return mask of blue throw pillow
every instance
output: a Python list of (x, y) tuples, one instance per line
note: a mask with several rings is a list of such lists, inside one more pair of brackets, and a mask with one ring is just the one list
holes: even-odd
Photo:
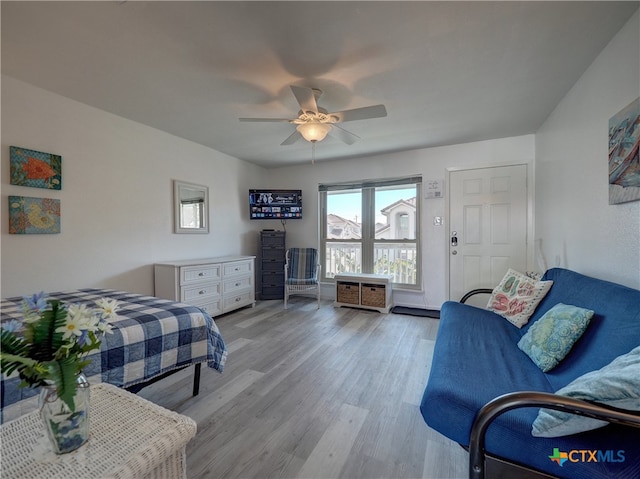
[(544, 372), (551, 370), (567, 355), (574, 344), (584, 332), (590, 321), (595, 311), (559, 303), (548, 311), (538, 320), (534, 323), (518, 343), (518, 347), (529, 356), (534, 363)]
[[(574, 398), (595, 401), (624, 409), (640, 411), (640, 345), (628, 353), (618, 357), (609, 364), (599, 370), (590, 372), (576, 379), (568, 385), (558, 390), (556, 394)], [(568, 435), (599, 428), (608, 424), (608, 422), (569, 413), (542, 408), (533, 424), (532, 435), (539, 437), (556, 437)]]

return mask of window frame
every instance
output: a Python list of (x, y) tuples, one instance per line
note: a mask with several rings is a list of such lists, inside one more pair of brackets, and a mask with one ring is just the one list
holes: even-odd
[[(375, 251), (376, 245), (384, 245), (403, 244), (412, 245), (415, 250), (415, 283), (392, 282), (395, 288), (413, 290), (421, 290), (422, 271), (421, 238), (422, 234), (420, 223), (422, 203), (421, 198), (422, 176), (412, 176), (410, 177), (343, 183), (328, 183), (319, 185), (320, 252), (320, 259), (322, 266), (322, 276), (321, 281), (333, 283), (336, 279), (326, 275), (330, 273), (327, 263), (327, 246), (333, 243), (352, 243), (360, 246), (360, 273), (372, 273), (375, 265)], [(410, 186), (415, 185), (416, 190), (415, 211), (415, 234), (413, 239), (375, 239), (375, 218), (376, 214), (375, 196), (377, 188), (403, 185)], [(361, 204), (362, 226), (360, 239), (329, 239), (327, 228), (327, 198), (331, 191), (361, 190)]]

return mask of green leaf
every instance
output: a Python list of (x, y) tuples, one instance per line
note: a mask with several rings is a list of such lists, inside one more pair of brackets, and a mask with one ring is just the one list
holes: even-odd
[(92, 360), (86, 359), (82, 361), (80, 361), (77, 365), (77, 372), (78, 374), (85, 368), (92, 363)]
[(15, 355), (8, 353), (3, 350), (0, 354), (0, 359), (3, 363), (7, 362), (8, 363), (17, 363), (23, 365), (32, 367), (37, 364), (37, 361), (27, 358), (20, 356)]
[(21, 379), (29, 386), (36, 386), (43, 385), (48, 373), (48, 369), (42, 364), (30, 358), (7, 353), (4, 349), (0, 354), (0, 363), (2, 372), (8, 375), (12, 373), (16, 370), (18, 371)]
[(16, 370), (21, 371), (26, 367), (36, 365), (36, 361), (6, 352), (3, 345), (3, 351), (0, 355), (0, 364), (2, 372), (6, 375), (10, 375), (12, 373)]
[(18, 356), (26, 356), (28, 349), (28, 344), (21, 338), (17, 336), (12, 332), (0, 329), (0, 338), (1, 350), (2, 352)]
[(60, 347), (64, 344), (63, 339), (63, 333), (56, 332), (56, 329), (65, 326), (67, 311), (59, 300), (51, 300), (47, 302), (52, 307), (42, 312), (40, 320), (34, 323), (28, 325), (32, 327), (33, 337), (29, 356), (40, 361), (51, 361)]
[(5, 330), (0, 329), (0, 370), (7, 376), (18, 370), (21, 378), (30, 385), (37, 385), (42, 383), (44, 377), (39, 374), (43, 373), (42, 368), (38, 368), (39, 363), (28, 357), (29, 346), (27, 342), (13, 333)]
[(56, 388), (58, 396), (69, 407), (71, 411), (75, 411), (74, 399), (77, 389), (77, 385), (76, 380), (78, 371), (77, 366), (78, 362), (78, 358), (74, 356), (70, 356), (59, 360), (53, 360), (48, 363), (49, 374)]
[[(89, 342), (82, 347), (80, 348), (79, 352), (82, 354), (86, 354), (96, 349), (99, 349), (101, 344), (101, 340), (95, 340), (95, 335), (91, 340), (91, 342)], [(91, 336), (91, 333), (88, 335)]]

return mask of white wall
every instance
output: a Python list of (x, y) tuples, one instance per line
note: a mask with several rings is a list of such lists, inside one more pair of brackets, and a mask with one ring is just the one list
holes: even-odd
[[(305, 219), (287, 222), (287, 245), (308, 246), (318, 245), (317, 188), (319, 183), (404, 176), (421, 174), (424, 180), (445, 178), (447, 168), (527, 163), (531, 174), (535, 156), (536, 232), (550, 267), (558, 265), (640, 288), (640, 202), (608, 206), (607, 163), (607, 119), (640, 95), (640, 27), (637, 12), (585, 73), (535, 135), (330, 162), (266, 170), (207, 148), (45, 91), (8, 77), (2, 77), (2, 198), (0, 217), (7, 218), (7, 195), (61, 198), (61, 233), (57, 235), (8, 235), (8, 221), (2, 220), (1, 251), (1, 296), (9, 296), (82, 287), (110, 287), (148, 294), (153, 292), (152, 263), (164, 260), (234, 254), (257, 254), (257, 230), (281, 227), (279, 222), (248, 221), (246, 199), (248, 188), (303, 188)], [(437, 308), (447, 297), (447, 225), (433, 226), (433, 216), (446, 216), (445, 199), (422, 200), (423, 293), (395, 292), (396, 303)], [(10, 144), (63, 155), (63, 190), (53, 191), (8, 185)], [(172, 178), (204, 184), (210, 187), (212, 232), (208, 235), (177, 235), (172, 233)]]
[[(447, 168), (462, 168), (527, 163), (531, 174), (535, 151), (533, 134), (525, 136), (375, 156), (366, 158), (325, 162), (267, 170), (267, 175), (260, 186), (268, 187), (299, 188), (303, 190), (304, 204), (304, 219), (300, 221), (290, 221), (286, 223), (287, 237), (287, 246), (317, 246), (319, 241), (319, 227), (317, 219), (318, 203), (318, 184), (344, 181), (422, 175), (424, 181), (434, 179), (445, 179)], [(433, 226), (433, 216), (446, 217), (445, 199), (422, 199), (422, 279), (423, 291), (418, 293), (405, 291), (394, 291), (394, 303), (418, 307), (437, 308), (448, 298), (447, 283), (447, 255), (448, 225)], [(261, 228), (280, 228), (280, 224), (262, 222)], [(323, 296), (332, 297), (333, 291), (328, 286), (323, 289)], [(534, 188), (531, 180), (529, 187)]]
[(603, 51), (560, 103), (536, 134), (536, 237), (539, 238), (549, 267), (559, 265), (593, 276), (640, 288), (640, 201), (616, 205), (608, 205), (608, 120), (640, 95), (640, 31), (639, 16), (637, 12)]
[[(265, 174), (263, 169), (208, 148), (45, 91), (3, 75), (2, 80), (2, 201), (0, 213), (4, 219), (8, 215), (7, 195), (57, 198), (61, 199), (61, 233), (53, 235), (9, 235), (7, 219), (2, 221), (1, 260), (1, 297), (85, 287), (106, 287), (147, 294), (153, 294), (153, 263), (164, 260), (185, 259), (233, 254), (255, 254), (257, 250), (256, 226), (249, 223), (247, 209), (247, 191), (255, 178)], [(9, 185), (9, 149), (11, 145), (62, 155), (62, 191), (57, 191)], [(206, 235), (172, 234), (172, 178), (207, 185), (210, 190), (210, 215), (211, 233)]]

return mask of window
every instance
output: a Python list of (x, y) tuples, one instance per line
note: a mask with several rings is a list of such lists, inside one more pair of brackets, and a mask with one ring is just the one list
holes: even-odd
[(180, 226), (183, 228), (199, 228), (203, 223), (204, 200), (187, 200), (185, 201), (181, 201), (181, 220), (182, 224)]
[(362, 273), (393, 274), (393, 283), (419, 288), (420, 253), (419, 203), (421, 180), (420, 176), (403, 179), (385, 180), (345, 184), (320, 185), (321, 225), (321, 259), (323, 266), (323, 280), (330, 280), (338, 273)]
[(410, 232), (409, 213), (404, 212), (397, 215), (397, 223), (398, 229), (396, 237), (399, 238), (409, 238)]

